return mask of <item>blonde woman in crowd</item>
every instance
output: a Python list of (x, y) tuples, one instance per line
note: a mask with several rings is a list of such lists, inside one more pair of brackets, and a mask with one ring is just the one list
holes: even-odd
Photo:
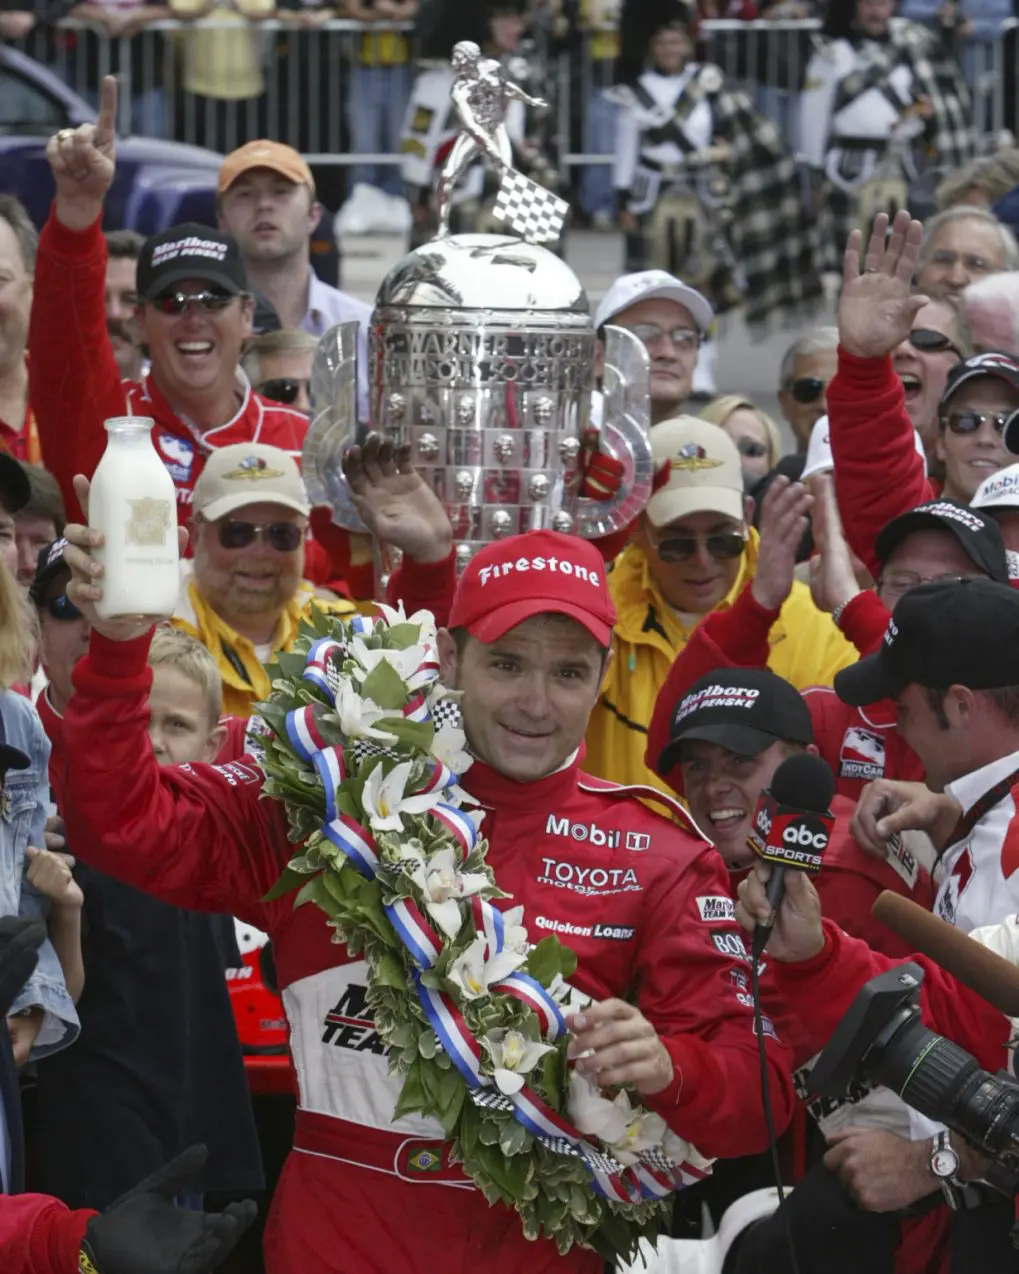
[[(28, 699), (15, 688), (30, 681), (35, 658), (35, 621), (23, 592), (4, 560), (0, 557), (0, 915), (30, 915), (49, 919), (52, 942), (47, 941), (40, 950), (38, 966), (13, 1004), (7, 1019), (9, 1040), (17, 1067), (71, 1044), (79, 1032), (78, 1017), (54, 946), (56, 942), (67, 961), (75, 992), (80, 993), (80, 980), (74, 975), (80, 970), (80, 896), (65, 859), (44, 850), (49, 801), (49, 744), (36, 713)], [(0, 493), (4, 507), (15, 512), (28, 499), (28, 484), (20, 465), (10, 457), (0, 453)], [(7, 1040), (0, 1045), (0, 1068), (8, 1064)]]
[(777, 463), (783, 453), (781, 438), (777, 425), (771, 417), (757, 407), (750, 399), (731, 394), (716, 397), (704, 406), (699, 414), (700, 418), (721, 427), (735, 444), (740, 455), (744, 478), (753, 483), (767, 474)]

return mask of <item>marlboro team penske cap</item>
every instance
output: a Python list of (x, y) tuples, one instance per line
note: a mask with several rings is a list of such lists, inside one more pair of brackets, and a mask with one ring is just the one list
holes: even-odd
[(754, 757), (778, 740), (808, 745), (814, 742), (811, 715), (800, 693), (787, 681), (768, 669), (730, 667), (715, 670), (694, 683), (676, 706), (670, 728), (670, 737), (659, 758), (659, 772), (664, 774), (681, 760), (684, 741), (701, 741), (714, 744), (741, 756)]
[(575, 536), (542, 529), (485, 545), (468, 564), (458, 583), (448, 622), (449, 629), (464, 628), (480, 642), (493, 643), (516, 625), (541, 614), (560, 614), (576, 620), (604, 647), (609, 647), (616, 613), (607, 585), (604, 560), (591, 544)]

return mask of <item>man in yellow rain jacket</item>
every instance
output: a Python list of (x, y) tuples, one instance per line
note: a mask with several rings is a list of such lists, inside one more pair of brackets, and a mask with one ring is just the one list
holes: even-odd
[[(310, 508), (297, 464), (284, 450), (257, 443), (240, 443), (212, 451), (194, 488), (191, 531), (194, 559), (184, 564), (185, 578), (173, 625), (196, 636), (212, 653), (222, 674), (225, 715), (248, 717), (255, 703), (269, 695), (269, 680), (263, 668), (281, 650), (289, 650), (316, 589), (303, 579), (304, 551)], [(355, 608), (349, 601), (335, 599), (318, 602), (333, 614), (351, 614)]]
[[(691, 417), (683, 416), (658, 424), (651, 433), (656, 466), (669, 462), (669, 479), (648, 504), (633, 542), (614, 563), (608, 580), (618, 615), (613, 641), (613, 658), (586, 736), (586, 772), (623, 784), (646, 784), (669, 790), (644, 762), (648, 726), (657, 697), (673, 661), (699, 622), (714, 609), (731, 606), (755, 575), (759, 533), (749, 527), (749, 511), (744, 497), (739, 451), (721, 428)], [(795, 581), (771, 628), (769, 668), (798, 688), (831, 683), (835, 672), (858, 657), (827, 615), (814, 606), (808, 587)]]

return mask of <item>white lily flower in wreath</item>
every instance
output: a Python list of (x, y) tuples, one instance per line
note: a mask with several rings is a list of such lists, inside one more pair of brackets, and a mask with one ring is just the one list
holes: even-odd
[(383, 717), (392, 717), (395, 713), (381, 709), (371, 698), (364, 698), (358, 694), (351, 682), (345, 680), (340, 685), (336, 696), (335, 703), (341, 729), (347, 738), (369, 738), (388, 743), (397, 743), (396, 737), (388, 732), (374, 728), (376, 722)]
[(516, 1094), (523, 1088), (526, 1076), (546, 1053), (554, 1050), (554, 1046), (530, 1040), (519, 1031), (496, 1027), (486, 1036), (480, 1038), (480, 1042), (493, 1062), (493, 1078), (500, 1091), (508, 1095)]
[(448, 976), (468, 1000), (478, 999), (488, 994), (490, 986), (501, 981), (524, 962), (524, 957), (518, 953), (506, 950), (486, 961), (487, 939), (479, 934), (470, 945), (450, 966)]
[(438, 850), (427, 859), (418, 846), (404, 845), (402, 857), (405, 863), (410, 864), (408, 874), (425, 896), (425, 908), (429, 915), (450, 939), (455, 939), (461, 928), (463, 919), (459, 899), (474, 895), (491, 883), (484, 873), (458, 873), (457, 868), (460, 855), (451, 846)]
[(369, 649), (360, 636), (355, 636), (351, 644), (351, 652), (357, 665), (353, 670), (354, 676), (361, 681), (380, 664), (386, 663), (395, 671), (402, 681), (407, 682), (429, 655), (429, 648), (420, 642), (401, 650), (393, 648)]
[(431, 747), (431, 754), (456, 775), (461, 777), (473, 763), (473, 758), (466, 748), (466, 734), (461, 728), (450, 725), (442, 725), (435, 733)]
[(621, 1090), (612, 1100), (604, 1096), (598, 1086), (581, 1072), (574, 1070), (571, 1075), (567, 1104), (569, 1114), (576, 1127), (585, 1135), (597, 1137), (621, 1163), (628, 1166), (638, 1161), (643, 1152), (661, 1145), (668, 1131), (665, 1121), (658, 1115), (632, 1106), (627, 1091)]
[(658, 1114), (642, 1109), (634, 1111), (623, 1135), (620, 1139), (609, 1144), (612, 1153), (621, 1163), (628, 1166), (638, 1162), (642, 1154), (649, 1150), (660, 1147), (667, 1131), (665, 1121)]
[(506, 910), (502, 914), (504, 929), (504, 948), (526, 957), (530, 949), (527, 929), (521, 923), (524, 912), (523, 906), (517, 906)]
[(567, 1109), (572, 1121), (579, 1131), (586, 1135), (598, 1137), (604, 1143), (612, 1143), (624, 1136), (632, 1110), (625, 1092), (621, 1091), (614, 1100), (604, 1096), (599, 1087), (584, 1074), (574, 1069), (571, 1073), (570, 1086), (567, 1098)]
[(395, 608), (380, 602), (375, 603), (376, 607), (384, 617), (387, 625), (391, 627), (406, 623), (419, 626), (420, 632), (420, 641), (427, 643), (433, 643), (436, 635), (436, 627), (434, 617), (430, 611), (420, 610), (409, 616), (405, 614), (403, 602), (401, 600)]
[(406, 788), (414, 763), (409, 761), (395, 765), (387, 775), (383, 773), (384, 766), (380, 763), (372, 770), (365, 782), (361, 795), (361, 802), (372, 832), (403, 831), (403, 816), (423, 814), (433, 808), (439, 801), (441, 794), (436, 792), (407, 795)]

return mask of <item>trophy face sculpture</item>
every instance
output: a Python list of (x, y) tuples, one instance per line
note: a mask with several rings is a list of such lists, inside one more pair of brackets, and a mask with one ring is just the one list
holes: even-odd
[[(559, 198), (514, 170), (502, 115), (510, 96), (541, 106), (510, 81), (499, 63), (483, 57), (477, 46), (465, 41), (454, 48), (452, 97), (463, 126), (437, 182), (439, 233), (433, 240), (410, 252), (391, 270), (379, 289), (370, 329), (368, 377), (373, 428), (411, 446), (412, 462), (444, 503), (453, 526), (458, 570), (484, 542), (543, 527), (591, 536), (607, 534), (631, 521), (650, 496), (653, 471), (649, 437), (649, 363), (644, 345), (624, 329), (606, 328), (601, 429), (591, 429), (591, 399), (595, 383), (597, 342), (585, 291), (573, 271), (542, 243), (557, 240), (569, 207)], [(313, 422), (303, 451), (309, 494), (333, 505), (335, 521), (353, 530), (364, 529), (338, 475), (343, 448), (359, 440), (351, 385), (356, 324), (327, 333), (317, 350), (312, 375)], [(447, 228), (454, 184), (479, 154), (497, 165), (502, 177), (495, 215), (517, 234), (449, 234)], [(579, 496), (585, 451), (600, 447), (623, 462), (624, 485), (612, 499), (600, 503)], [(379, 562), (383, 575), (393, 562)]]

